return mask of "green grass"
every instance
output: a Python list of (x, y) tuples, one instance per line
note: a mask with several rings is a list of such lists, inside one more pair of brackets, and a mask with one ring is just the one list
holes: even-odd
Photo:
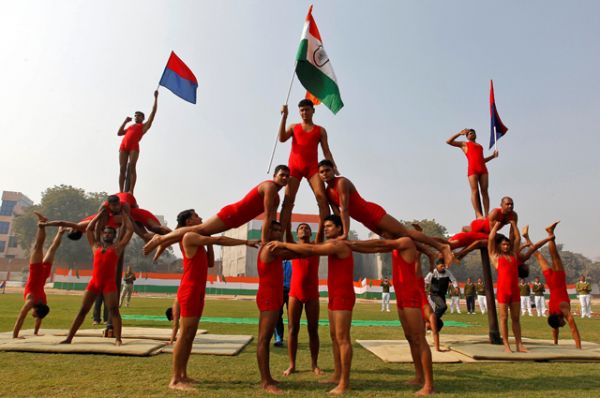
[[(170, 396), (243, 397), (266, 396), (258, 388), (259, 373), (256, 364), (256, 345), (254, 341), (237, 357), (192, 355), (189, 365), (189, 375), (202, 381), (196, 393), (176, 393), (167, 389), (171, 368), (171, 355), (165, 354), (143, 358), (95, 355), (36, 354), (30, 353), (0, 353), (2, 384), (0, 396), (15, 397), (109, 397)], [(454, 397), (504, 396), (555, 397), (573, 394), (578, 397), (600, 397), (600, 366), (596, 363), (526, 363), (439, 364), (434, 366), (435, 387), (443, 396)], [(386, 364), (355, 343), (351, 380), (351, 397), (393, 397), (412, 396), (414, 390), (402, 383), (413, 374), (412, 364)], [(280, 374), (287, 366), (287, 349), (271, 348), (271, 368), (274, 376), (280, 380), (287, 396), (304, 398), (326, 396), (327, 388), (317, 383), (309, 370), (309, 356), (307, 334), (303, 328), (300, 335), (298, 362), (299, 373), (284, 379)], [(42, 328), (68, 328), (80, 304), (81, 297), (77, 295), (49, 295), (51, 311)], [(258, 316), (254, 301), (213, 300), (209, 299), (205, 307), (205, 316), (247, 317)], [(173, 298), (145, 298), (133, 297), (131, 308), (123, 308), (123, 314), (160, 315), (171, 303)], [(0, 296), (0, 331), (11, 330), (18, 310), (22, 304), (22, 294), (7, 294)], [(445, 319), (473, 324), (470, 328), (445, 328), (443, 332), (449, 334), (487, 334), (487, 319), (481, 315), (466, 315), (446, 314)], [(402, 332), (399, 327), (352, 327), (352, 339), (402, 339)], [(380, 313), (378, 303), (357, 303), (354, 313), (354, 319), (392, 320), (396, 317), (395, 312)], [(256, 325), (233, 325), (201, 322), (200, 327), (212, 333), (257, 335)], [(523, 317), (523, 336), (537, 338), (550, 338), (550, 331), (543, 318)], [(327, 327), (320, 327), (321, 342), (320, 365), (329, 374), (332, 370), (331, 346)], [(577, 320), (584, 340), (600, 343), (599, 320)], [(162, 322), (152, 321), (125, 321), (126, 326), (169, 327), (167, 320)], [(32, 318), (28, 318), (24, 327), (30, 329), (33, 325)], [(326, 317), (326, 304), (322, 303), (322, 318)], [(91, 319), (82, 327), (91, 328)]]

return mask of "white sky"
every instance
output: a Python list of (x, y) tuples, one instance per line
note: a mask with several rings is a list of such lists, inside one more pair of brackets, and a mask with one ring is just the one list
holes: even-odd
[[(508, 1), (500, 3), (484, 1), (439, 2), (429, 1), (314, 1), (314, 15), (337, 76), (345, 106), (335, 117), (321, 105), (314, 119), (327, 128), (333, 153), (342, 173), (352, 180), (366, 199), (379, 203), (398, 219), (434, 218), (454, 233), (473, 218), (466, 175), (466, 159), (460, 151), (444, 144), (449, 135), (466, 127), (477, 128), (482, 145), (489, 141), (488, 79), (494, 78), (499, 113), (510, 131), (500, 142), (500, 158), (490, 163), (492, 205), (504, 195), (513, 196), (521, 223), (530, 223), (533, 238), (541, 238), (544, 226), (556, 219), (563, 220), (556, 233), (567, 249), (593, 257), (600, 256), (598, 224), (600, 220), (599, 161), (597, 150), (600, 68), (600, 2)], [(136, 110), (151, 111), (152, 95), (170, 52), (174, 50), (195, 73), (199, 81), (198, 102), (194, 107), (161, 88), (158, 113), (153, 127), (142, 141), (136, 195), (141, 206), (166, 217), (171, 226), (179, 210), (192, 207), (206, 218), (240, 197), (266, 176), (266, 168), (279, 121), (279, 108), (285, 98), (308, 1), (265, 1), (53, 1), (22, 1), (3, 4), (0, 22), (3, 87), (0, 95), (1, 189), (22, 191), (38, 203), (42, 190), (56, 184), (69, 184), (90, 191), (117, 192), (119, 138), (115, 134), (122, 120)], [(305, 213), (316, 212), (317, 206), (304, 181), (294, 210)], [(299, 121), (295, 105), (305, 92), (297, 81), (292, 90), (290, 122)], [(290, 143), (279, 146), (274, 163), (287, 163)], [(353, 222), (353, 227), (365, 238), (366, 230)]]

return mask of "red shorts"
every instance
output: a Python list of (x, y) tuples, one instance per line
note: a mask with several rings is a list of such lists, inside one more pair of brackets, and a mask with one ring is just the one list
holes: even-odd
[(320, 296), (319, 292), (317, 290), (316, 295), (314, 292), (310, 294), (303, 294), (303, 292), (295, 291), (293, 292), (291, 290), (288, 296), (293, 297), (303, 303), (305, 303), (313, 300), (317, 300), (321, 297)]
[(139, 152), (140, 150), (139, 142), (123, 142), (122, 140), (119, 150), (119, 152), (133, 152), (131, 151)]
[(352, 311), (356, 300), (355, 295), (335, 295), (329, 297), (328, 310), (333, 311)]
[(423, 304), (423, 297), (424, 297), (416, 287), (414, 288), (403, 287), (400, 292), (396, 291), (396, 304), (399, 309), (408, 308), (422, 308)]
[(462, 232), (454, 235), (448, 240), (457, 242), (453, 244), (456, 246), (454, 248), (464, 247), (468, 246), (474, 242), (480, 240), (487, 240), (489, 235), (485, 233), (481, 232)]
[(180, 317), (201, 317), (202, 315), (205, 302), (204, 297), (205, 290), (200, 288), (195, 289), (191, 288), (184, 288), (182, 292), (181, 285), (177, 294), (177, 298), (180, 308)]
[(514, 288), (509, 291), (510, 290), (498, 290), (496, 294), (498, 303), (507, 305), (512, 303), (519, 302), (520, 302), (520, 293), (518, 287), (516, 289)]
[(318, 173), (318, 164), (316, 163), (310, 164), (306, 164), (303, 162), (294, 161), (290, 161), (288, 165), (290, 172), (290, 176), (296, 178), (300, 181), (303, 177), (308, 180), (313, 176)]
[(242, 207), (232, 204), (224, 207), (217, 213), (217, 217), (230, 229), (239, 227), (254, 218), (252, 215), (245, 214), (248, 212), (240, 211)]
[(378, 233), (379, 229), (378, 225), (383, 217), (387, 214), (384, 208), (374, 203), (370, 202), (365, 202), (366, 208), (362, 209), (361, 214), (357, 217), (351, 214), (350, 213), (351, 217), (360, 222), (371, 231)]
[(486, 166), (485, 163), (481, 164), (477, 164), (474, 162), (469, 162), (468, 169), (468, 176), (475, 175), (481, 175), (488, 174), (488, 171)]
[(263, 288), (259, 287), (256, 298), (257, 306), (260, 312), (267, 311), (278, 311), (282, 308), (283, 304), (283, 286), (279, 289)]
[(471, 232), (474, 232), (488, 234), (490, 233), (490, 227), (489, 220), (487, 219), (477, 219), (472, 221), (470, 225), (471, 227)]
[(148, 220), (153, 221), (160, 225), (160, 221), (149, 211), (144, 209), (136, 208), (131, 208), (130, 211), (131, 216), (134, 221), (140, 223), (144, 225), (148, 225)]
[(109, 278), (97, 279), (93, 277), (89, 282), (86, 288), (87, 291), (90, 291), (96, 294), (105, 294), (117, 291), (116, 279), (113, 275)]

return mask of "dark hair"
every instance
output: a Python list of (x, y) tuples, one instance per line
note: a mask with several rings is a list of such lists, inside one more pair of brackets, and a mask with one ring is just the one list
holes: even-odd
[(144, 112), (140, 111), (137, 111), (133, 114), (135, 115), (136, 114), (140, 114), (144, 119), (145, 117), (145, 116)]
[(341, 227), (343, 226), (342, 221), (340, 216), (332, 214), (326, 217), (325, 217), (324, 221), (331, 221), (337, 227)]
[(323, 159), (325, 160), (321, 160), (318, 164), (318, 167), (326, 166), (327, 167), (334, 168), (333, 162), (327, 159)]
[(40, 303), (38, 304), (36, 304), (32, 307), (35, 309), (37, 318), (42, 319), (45, 317), (46, 317), (50, 310), (48, 306), (46, 304)]
[(108, 195), (107, 202), (110, 204), (119, 204), (120, 202), (120, 200), (118, 196), (116, 195), (110, 195), (109, 197)]
[(548, 325), (554, 329), (559, 329), (557, 328), (561, 327), (560, 322), (560, 318), (559, 314), (550, 314), (547, 319), (547, 321)]
[(476, 133), (476, 130), (474, 129), (468, 129), (468, 132)]
[(529, 270), (529, 265), (525, 263), (521, 263), (523, 264), (519, 264), (518, 269), (518, 274), (519, 278), (525, 279), (529, 277), (530, 269)]
[(114, 227), (106, 226), (105, 225), (104, 230), (108, 229), (111, 230), (114, 235), (116, 235), (117, 231)]
[(312, 229), (308, 223), (307, 223), (301, 222), (303, 223), (299, 223), (296, 229), (296, 231), (298, 231), (300, 227), (300, 226), (305, 225), (306, 225), (311, 232), (312, 232)]
[(287, 171), (289, 174), (290, 170), (289, 167), (285, 165), (279, 165), (274, 169), (274, 173), (273, 176), (275, 176), (281, 171)]
[(83, 234), (81, 231), (77, 230), (72, 230), (71, 232), (67, 234), (67, 237), (72, 240), (76, 240), (74, 241), (81, 239), (81, 238)]
[(166, 318), (170, 321), (174, 320), (173, 319), (173, 309), (174, 308), (170, 307), (166, 309), (165, 314)]
[(190, 209), (182, 211), (177, 215), (177, 224), (176, 228), (180, 228), (186, 225), (187, 220), (191, 218), (195, 212), (195, 210), (193, 209)]
[(441, 258), (440, 258), (436, 260), (436, 265), (443, 264), (445, 264), (443, 259)]
[(303, 100), (299, 101), (298, 106), (299, 108), (304, 106), (308, 106), (314, 109), (314, 104), (311, 100), (307, 99), (301, 99)]
[(508, 200), (515, 202), (514, 201), (511, 197), (507, 196), (506, 196), (502, 197), (500, 204), (501, 202), (502, 204), (505, 200), (509, 199)]
[(495, 243), (496, 245), (500, 245), (503, 241), (507, 241), (510, 243), (511, 243), (509, 238), (502, 234), (497, 234), (495, 238)]

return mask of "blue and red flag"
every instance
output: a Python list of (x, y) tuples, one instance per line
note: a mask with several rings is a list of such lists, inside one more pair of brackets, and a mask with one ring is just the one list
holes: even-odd
[(198, 85), (196, 77), (183, 61), (172, 51), (162, 76), (158, 85), (165, 87), (184, 100), (194, 104), (196, 103), (196, 94)]
[(496, 145), (497, 140), (504, 136), (509, 129), (502, 123), (496, 107), (494, 93), (493, 82), (491, 79), (490, 84), (490, 107), (491, 125), (491, 129), (489, 149)]

